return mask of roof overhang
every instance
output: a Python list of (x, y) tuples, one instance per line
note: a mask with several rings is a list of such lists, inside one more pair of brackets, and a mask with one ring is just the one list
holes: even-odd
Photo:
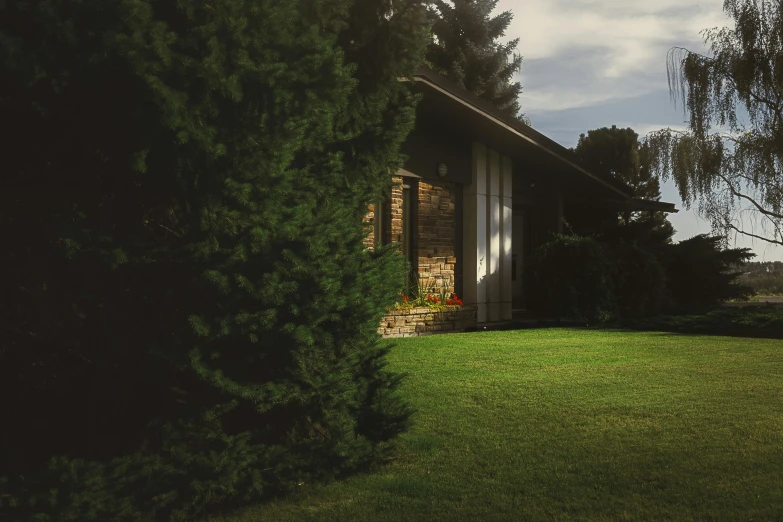
[(423, 94), (422, 104), (427, 118), (442, 120), (443, 127), (468, 129), (479, 140), (517, 160), (521, 159), (534, 170), (543, 174), (563, 176), (570, 182), (600, 191), (605, 198), (632, 210), (656, 210), (666, 212), (676, 212), (674, 204), (643, 200), (634, 197), (631, 189), (616, 180), (596, 175), (581, 167), (571, 151), (520, 121), (503, 113), (489, 103), (455, 84), (427, 67), (422, 66), (413, 79), (419, 92)]
[(636, 210), (659, 211), (670, 213), (678, 213), (674, 203), (670, 203), (650, 200), (646, 200), (638, 198), (635, 198), (625, 204), (628, 210)]

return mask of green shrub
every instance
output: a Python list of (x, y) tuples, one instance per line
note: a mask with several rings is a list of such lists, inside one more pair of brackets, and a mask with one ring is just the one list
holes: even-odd
[(653, 220), (633, 222), (627, 226), (618, 226), (595, 238), (559, 235), (534, 251), (527, 264), (529, 306), (538, 313), (552, 317), (594, 322), (608, 322), (615, 319), (643, 318), (662, 313), (702, 313), (725, 301), (748, 297), (753, 291), (737, 283), (738, 268), (753, 255), (746, 249), (721, 249), (720, 238), (702, 235), (674, 244), (668, 241), (670, 232)]
[(399, 378), (385, 370), (377, 333), (378, 321), (404, 288), (403, 257), (387, 248), (367, 253), (362, 217), (403, 163), (399, 148), (415, 122), (415, 98), (404, 78), (419, 67), (426, 42), (426, 14), (419, 1), (395, 1), (392, 15), (388, 0), (155, 2), (147, 0), (0, 1), (3, 23), (0, 58), (0, 106), (7, 133), (0, 182), (0, 222), (5, 233), (0, 262), (0, 397), (4, 397), (0, 450), (0, 503), (13, 505), (11, 520), (100, 521), (191, 520), (207, 509), (249, 501), (355, 470), (375, 461), (407, 424), (410, 412), (395, 393)]
[(665, 271), (656, 255), (634, 244), (623, 242), (608, 245), (616, 265), (613, 286), (618, 309), (618, 315), (623, 318), (644, 317), (660, 313), (663, 308), (667, 306), (667, 279)]
[(737, 283), (741, 266), (755, 255), (748, 248), (728, 249), (721, 247), (721, 238), (702, 234), (666, 247), (661, 257), (668, 279), (668, 294), (671, 301), (671, 313), (700, 313), (731, 299), (746, 298), (753, 294), (752, 289)]
[(592, 323), (608, 322), (617, 316), (617, 302), (613, 293), (617, 267), (606, 246), (591, 238), (577, 236), (557, 235), (550, 241), (536, 249), (526, 263), (526, 281), (530, 281), (530, 287), (526, 294), (532, 309), (541, 314), (559, 319), (582, 320)]
[(751, 305), (742, 307), (728, 306), (715, 309), (704, 314), (690, 315), (660, 315), (643, 319), (630, 319), (622, 322), (623, 326), (639, 330), (666, 331), (682, 333), (709, 334), (783, 339), (783, 307), (771, 305)]

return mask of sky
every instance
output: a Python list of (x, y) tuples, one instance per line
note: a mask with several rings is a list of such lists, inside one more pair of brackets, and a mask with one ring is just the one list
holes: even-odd
[[(519, 38), (518, 50), (523, 59), (519, 80), (524, 88), (519, 102), (534, 128), (566, 147), (575, 146), (581, 133), (591, 129), (614, 125), (633, 128), (640, 136), (665, 127), (684, 129), (686, 116), (670, 99), (666, 70), (667, 50), (676, 45), (697, 52), (707, 53), (700, 34), (703, 29), (728, 26), (733, 22), (722, 10), (723, 0), (509, 0), (499, 0), (496, 12), (511, 11), (515, 17), (505, 34), (508, 39)], [(710, 224), (693, 210), (685, 209), (673, 181), (662, 184), (662, 201), (675, 203), (680, 212), (669, 217), (676, 230), (675, 240), (686, 239), (700, 233), (710, 233)], [(755, 261), (783, 260), (783, 248), (742, 236), (731, 238), (731, 246), (751, 248), (757, 255)]]

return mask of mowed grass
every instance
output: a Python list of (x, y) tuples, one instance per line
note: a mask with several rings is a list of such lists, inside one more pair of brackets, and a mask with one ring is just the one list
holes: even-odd
[(337, 520), (397, 521), (472, 520), (783, 520), (783, 341), (658, 333), (559, 329), (548, 329), (445, 335), (396, 341), (389, 358), (392, 370), (409, 373), (402, 392), (417, 410), (413, 428), (401, 438), (400, 457), (374, 471), (324, 486), (307, 486), (290, 498), (256, 506), (215, 520), (220, 522)]

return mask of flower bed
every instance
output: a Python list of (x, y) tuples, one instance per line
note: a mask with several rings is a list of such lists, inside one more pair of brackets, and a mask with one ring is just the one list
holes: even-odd
[(439, 308), (421, 307), (401, 308), (389, 311), (388, 315), (383, 318), (378, 333), (385, 338), (396, 338), (426, 335), (437, 333), (462, 331), (476, 326), (476, 308), (468, 306), (444, 306)]

